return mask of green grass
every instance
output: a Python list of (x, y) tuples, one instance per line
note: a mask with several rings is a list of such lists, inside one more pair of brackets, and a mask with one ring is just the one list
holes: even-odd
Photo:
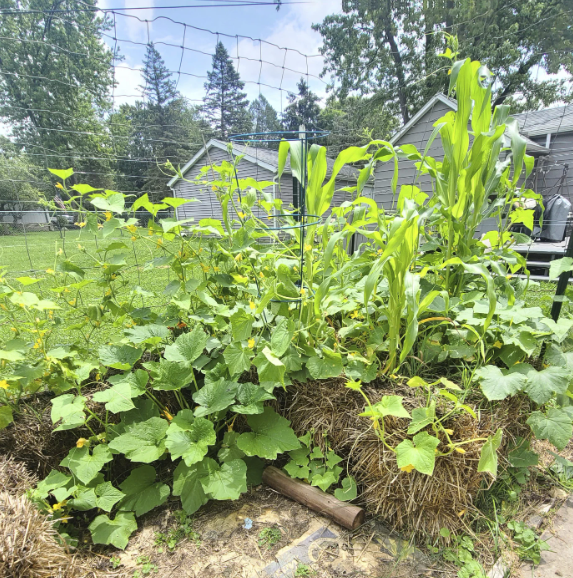
[[(100, 272), (94, 266), (94, 260), (88, 253), (93, 253), (115, 241), (122, 241), (128, 247), (119, 251), (124, 254), (128, 265), (122, 272), (119, 279), (122, 283), (117, 292), (119, 301), (137, 286), (154, 293), (153, 297), (137, 297), (134, 304), (140, 307), (151, 307), (157, 310), (165, 306), (169, 299), (162, 292), (175, 275), (167, 267), (145, 269), (145, 264), (165, 253), (151, 238), (132, 242), (130, 234), (118, 232), (103, 239), (100, 232), (95, 236), (83, 231), (66, 231), (63, 237), (57, 230), (10, 236), (0, 236), (0, 264), (7, 267), (7, 280), (13, 287), (21, 287), (16, 278), (25, 276), (41, 278), (39, 283), (29, 286), (24, 290), (35, 292), (43, 298), (53, 299), (56, 295), (52, 289), (63, 284), (63, 276), (46, 274), (46, 269), (55, 269), (56, 260), (65, 258), (74, 264), (86, 270), (86, 279), (96, 279)], [(107, 287), (94, 283), (65, 294), (67, 301), (76, 299), (78, 304), (95, 305), (101, 303)], [(72, 314), (61, 329), (54, 332), (50, 345), (54, 347), (84, 339), (80, 331), (68, 331), (66, 327), (82, 320), (79, 309), (77, 315)], [(93, 333), (90, 339), (90, 345), (97, 346), (120, 334), (120, 328), (107, 324)], [(0, 342), (10, 339), (13, 334), (10, 329), (12, 322), (0, 322)], [(86, 253), (79, 247), (85, 247)]]

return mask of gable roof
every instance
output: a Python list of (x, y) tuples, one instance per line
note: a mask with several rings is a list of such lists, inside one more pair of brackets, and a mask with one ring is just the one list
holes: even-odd
[[(243, 145), (232, 143), (233, 155), (245, 155), (242, 162), (246, 161), (250, 162), (275, 173), (278, 171), (278, 151), (265, 148)], [(181, 170), (183, 176), (205, 153), (205, 152), (213, 147), (226, 151), (228, 150), (228, 143), (215, 139), (211, 139)], [(359, 174), (358, 170), (348, 166), (344, 166), (338, 174), (341, 178), (351, 180), (357, 180)], [(334, 166), (335, 160), (326, 156), (327, 166), (327, 176), (331, 175)], [(291, 173), (290, 158), (289, 154), (284, 170), (285, 173)], [(173, 187), (180, 177), (175, 175), (168, 183), (168, 187)]]
[(522, 131), (529, 136), (534, 136), (545, 135), (551, 133), (560, 133), (573, 131), (573, 103), (565, 106), (549, 108), (513, 115), (517, 120)]
[[(437, 93), (388, 141), (394, 145), (398, 140), (408, 132), (410, 128), (416, 124), (423, 116), (433, 108), (436, 103), (440, 102), (452, 109), (455, 113), (457, 110), (457, 102), (441, 93)], [(532, 153), (545, 154), (549, 154), (549, 149), (531, 140), (524, 134), (520, 135), (525, 139), (527, 152)], [(519, 117), (522, 115), (511, 115), (520, 123)], [(573, 123), (573, 105), (571, 105), (571, 118)]]

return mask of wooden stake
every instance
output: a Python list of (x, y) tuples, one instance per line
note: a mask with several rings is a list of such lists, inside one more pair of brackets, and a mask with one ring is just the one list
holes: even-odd
[(342, 526), (350, 530), (354, 530), (364, 523), (365, 517), (365, 510), (357, 506), (341, 501), (317, 488), (297, 479), (293, 479), (276, 467), (270, 466), (263, 471), (263, 481), (268, 485), (282, 494), (308, 507), (317, 512), (330, 518)]

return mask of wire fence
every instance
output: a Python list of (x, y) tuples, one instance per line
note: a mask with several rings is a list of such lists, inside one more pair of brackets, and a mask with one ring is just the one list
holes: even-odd
[[(89, 235), (79, 227), (77, 215), (65, 209), (48, 209), (37, 198), (54, 199), (56, 181), (46, 168), (74, 168), (75, 182), (96, 183), (134, 197), (154, 192), (157, 185), (165, 192), (168, 177), (160, 172), (150, 179), (147, 174), (169, 159), (174, 166), (184, 166), (213, 136), (208, 126), (197, 123), (197, 130), (185, 138), (176, 137), (179, 123), (126, 121), (120, 114), (123, 105), (144, 101), (140, 85), (142, 66), (134, 60), (151, 44), (176, 65), (167, 66), (166, 71), (189, 106), (202, 105), (202, 84), (207, 81), (215, 46), (220, 40), (224, 43), (235, 67), (251, 96), (263, 96), (274, 105), (280, 122), (289, 103), (289, 95), (297, 93), (297, 83), (302, 77), (313, 90), (325, 93), (329, 84), (321, 74), (323, 55), (249, 36), (226, 34), (162, 15), (152, 18), (142, 18), (124, 9), (101, 9), (87, 4), (74, 8), (62, 4), (60, 9), (42, 10), (0, 9), (0, 18), (13, 22), (12, 33), (0, 35), (0, 42), (18, 45), (32, 59), (40, 55), (59, 58), (63, 67), (55, 75), (38, 68), (33, 74), (6, 62), (0, 62), (0, 84), (20, 82), (45, 86), (45, 100), (0, 101), (0, 118), (24, 118), (18, 131), (6, 123), (0, 132), (10, 136), (0, 145), (0, 202), (0, 265), (8, 266), (10, 278), (29, 274), (44, 279), (37, 285), (40, 291), (53, 289), (52, 279), (45, 275), (61, 252), (69, 259), (90, 270), (78, 245), (99, 248), (123, 233), (104, 239), (101, 234)], [(72, 68), (85, 59), (112, 68), (113, 76), (109, 97), (111, 107), (98, 112), (99, 118), (52, 106), (49, 94), (63, 88), (75, 90), (79, 87)], [(544, 196), (557, 192), (569, 198), (573, 174), (567, 172), (568, 161), (573, 162), (573, 145), (560, 135), (561, 125), (572, 122), (573, 108), (564, 106), (548, 155), (539, 158), (529, 184)], [(45, 35), (35, 36), (28, 31), (28, 17), (37, 16), (47, 30), (51, 23), (61, 23), (65, 29), (78, 27), (78, 16), (82, 11), (97, 13), (105, 22), (102, 36), (108, 51), (105, 57), (95, 56), (90, 48), (71, 44), (67, 34), (46, 40)], [(156, 256), (149, 248), (130, 247), (129, 239), (122, 239), (128, 245), (130, 282), (151, 293), (160, 287), (158, 275), (145, 265)], [(366, 192), (384, 205), (391, 187), (388, 173), (376, 173)], [(340, 131), (357, 143), (364, 139), (362, 128), (351, 117)], [(431, 111), (419, 123), (424, 138), (416, 144), (422, 151), (436, 119)], [(220, 5), (250, 6), (277, 5), (273, 2), (221, 0)], [(165, 297), (142, 297), (142, 303), (154, 307), (166, 302)], [(125, 148), (136, 132), (140, 154), (135, 155)], [(335, 156), (345, 144), (329, 140), (329, 156)], [(13, 161), (21, 153), (31, 160), (33, 166), (23, 167)], [(79, 289), (78, 298), (90, 302), (90, 293)], [(159, 272), (169, 280), (170, 271), (166, 269)], [(534, 141), (541, 145), (544, 137), (534, 137)], [(218, 3), (204, 0), (205, 4), (215, 7)], [(526, 128), (528, 120), (527, 114), (521, 122)], [(146, 216), (141, 214), (140, 222), (145, 224)], [(262, 166), (255, 151), (256, 165)], [(439, 160), (441, 153), (431, 150)], [(165, 10), (183, 7), (161, 7)], [(425, 81), (417, 78), (411, 84)]]

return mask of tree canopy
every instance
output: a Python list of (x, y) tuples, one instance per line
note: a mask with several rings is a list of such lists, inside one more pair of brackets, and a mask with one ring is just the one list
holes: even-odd
[(460, 56), (480, 60), (495, 73), (493, 106), (511, 99), (515, 110), (537, 108), (568, 97), (566, 81), (548, 78), (539, 72), (555, 73), (562, 69), (573, 73), (573, 29), (570, 25), (570, 0), (529, 0), (525, 2), (506, 2), (502, 0), (451, 0), (447, 2), (395, 2), (391, 0), (343, 0), (343, 14), (327, 16), (322, 23), (313, 26), (323, 37), (322, 53), (326, 56), (325, 74), (330, 74), (338, 84), (338, 93), (342, 98), (348, 94), (378, 95), (405, 123), (434, 93), (447, 90), (449, 63), (438, 56), (447, 49), (447, 38), (456, 35), (459, 43)]

